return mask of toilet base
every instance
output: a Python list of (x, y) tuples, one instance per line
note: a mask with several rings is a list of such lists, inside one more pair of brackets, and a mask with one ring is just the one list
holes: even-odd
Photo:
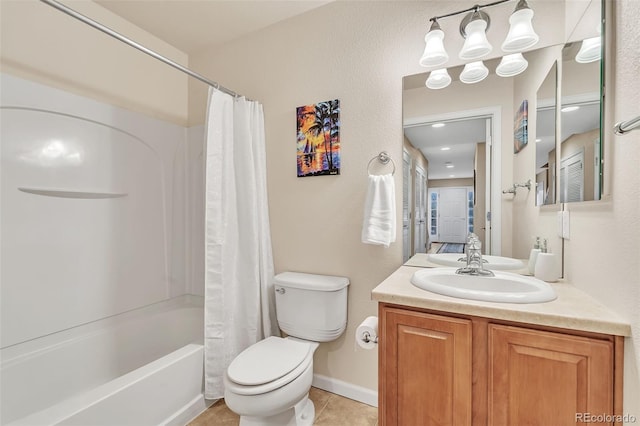
[(313, 402), (309, 399), (308, 394), (292, 408), (272, 416), (266, 417), (241, 416), (239, 426), (312, 426), (315, 418), (315, 408)]

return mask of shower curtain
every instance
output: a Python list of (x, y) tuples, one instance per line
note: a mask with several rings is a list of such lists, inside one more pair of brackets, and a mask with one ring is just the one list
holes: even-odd
[(267, 201), (264, 123), (262, 104), (242, 98), (236, 98), (210, 87), (206, 121), (205, 266), (205, 398), (216, 399), (223, 397), (224, 389), (222, 379), (229, 364), (243, 349), (264, 338), (278, 333), (273, 286), (273, 263)]

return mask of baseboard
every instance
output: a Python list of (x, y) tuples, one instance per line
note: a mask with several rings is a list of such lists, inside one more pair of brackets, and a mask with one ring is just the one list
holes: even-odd
[(183, 426), (187, 424), (198, 416), (218, 400), (208, 400), (204, 399), (204, 395), (201, 394), (195, 398), (179, 410), (172, 416), (161, 424), (164, 426)]
[(359, 386), (336, 379), (317, 374), (314, 374), (312, 385), (313, 386), (323, 390), (343, 396), (347, 398), (355, 400), (374, 407), (378, 407), (378, 392)]

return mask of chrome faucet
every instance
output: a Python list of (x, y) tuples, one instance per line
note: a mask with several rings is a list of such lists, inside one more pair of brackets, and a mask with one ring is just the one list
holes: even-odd
[(467, 240), (466, 255), (466, 266), (456, 270), (456, 274), (479, 276), (487, 276), (491, 277), (495, 275), (492, 271), (484, 269), (483, 264), (485, 262), (482, 258), (481, 249), (481, 243), (476, 234), (470, 233)]

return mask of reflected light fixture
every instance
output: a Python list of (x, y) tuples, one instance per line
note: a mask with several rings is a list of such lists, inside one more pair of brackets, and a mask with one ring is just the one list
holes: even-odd
[(445, 126), (445, 123), (441, 123), (442, 122), (438, 123), (435, 123), (431, 125), (434, 128), (440, 128)]
[(539, 41), (539, 37), (535, 32), (532, 25), (532, 19), (534, 15), (533, 11), (528, 5), (526, 0), (519, 0), (514, 11), (509, 19), (510, 27), (508, 34), (501, 47), (504, 52), (511, 53), (519, 52), (535, 45)]
[(576, 105), (571, 105), (573, 106), (567, 106), (562, 108), (561, 111), (562, 112), (572, 112), (578, 110), (580, 107)]
[(600, 60), (601, 56), (601, 36), (590, 38), (582, 41), (581, 47), (575, 58), (576, 62), (581, 63), (587, 63), (594, 62)]
[(465, 65), (464, 69), (460, 75), (460, 81), (464, 83), (469, 84), (476, 83), (481, 81), (488, 76), (489, 72), (487, 68), (482, 61), (477, 61)]
[(492, 47), (487, 38), (486, 31), (489, 27), (490, 21), (489, 15), (479, 10), (478, 5), (475, 10), (464, 18), (460, 25), (460, 31), (465, 40), (463, 47), (459, 54), (459, 58), (465, 60), (471, 60), (478, 59), (485, 56), (491, 52)]
[(426, 81), (426, 86), (431, 89), (441, 89), (446, 87), (450, 84), (452, 80), (448, 73), (446, 68), (435, 70), (430, 72), (429, 76)]
[(425, 38), (425, 50), (419, 62), (423, 67), (433, 67), (441, 65), (447, 62), (449, 57), (443, 45), (444, 34), (439, 25), (436, 18), (433, 18), (431, 27)]
[(517, 53), (513, 54), (507, 55), (502, 58), (500, 63), (496, 69), (496, 75), (503, 77), (511, 77), (519, 74), (523, 72), (528, 66), (528, 61), (523, 57), (522, 53)]
[(451, 149), (450, 147), (443, 147), (439, 149), (442, 151), (447, 151)]

